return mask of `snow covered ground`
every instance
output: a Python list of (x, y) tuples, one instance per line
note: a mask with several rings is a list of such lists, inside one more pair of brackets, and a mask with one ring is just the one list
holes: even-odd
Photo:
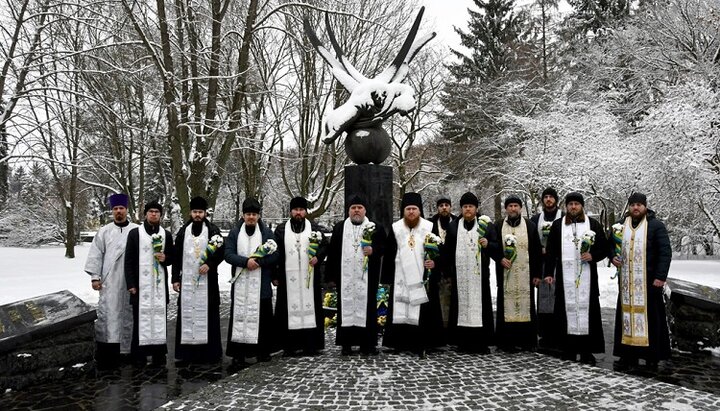
[[(0, 261), (6, 261), (0, 274), (0, 305), (20, 300), (67, 289), (88, 303), (97, 303), (98, 294), (91, 289), (89, 277), (83, 269), (90, 244), (86, 243), (76, 247), (76, 259), (64, 259), (64, 249), (60, 247), (46, 247), (34, 249), (0, 247)], [(671, 277), (720, 288), (720, 261), (708, 260), (697, 261), (674, 260), (671, 266)], [(601, 303), (602, 307), (615, 307), (617, 299), (617, 281), (610, 279), (615, 270), (603, 262), (599, 268)], [(223, 263), (219, 268), (220, 278), (220, 291), (229, 290), (230, 266)], [(491, 290), (495, 290), (494, 275), (491, 275)]]

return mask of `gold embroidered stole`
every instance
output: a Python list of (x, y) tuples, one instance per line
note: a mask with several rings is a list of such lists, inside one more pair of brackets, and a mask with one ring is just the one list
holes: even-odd
[(517, 227), (511, 227), (505, 219), (502, 228), (502, 235), (503, 247), (505, 235), (512, 234), (517, 238), (516, 250), (517, 252), (517, 257), (510, 270), (505, 268), (503, 274), (504, 318), (505, 322), (531, 322), (530, 310), (531, 306), (530, 293), (529, 241), (527, 227), (524, 217)]
[(624, 225), (622, 249), (622, 257), (623, 263), (619, 280), (622, 315), (622, 332), (621, 343), (626, 345), (648, 347), (649, 343), (647, 320), (647, 292), (646, 269), (647, 221), (645, 217), (636, 229), (632, 229), (632, 217), (627, 217)]

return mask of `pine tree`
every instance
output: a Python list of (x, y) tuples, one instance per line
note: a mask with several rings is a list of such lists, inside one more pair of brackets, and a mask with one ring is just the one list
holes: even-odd
[[(505, 172), (502, 168), (502, 159), (515, 144), (504, 139), (501, 118), (506, 113), (531, 111), (533, 104), (527, 95), (528, 85), (542, 81), (542, 73), (538, 71), (537, 59), (541, 54), (533, 43), (527, 41), (527, 19), (525, 15), (516, 11), (514, 0), (473, 0), (479, 11), (469, 10), (470, 18), (467, 32), (456, 28), (463, 46), (469, 49), (469, 55), (453, 49), (460, 62), (448, 65), (452, 78), (447, 81), (442, 101), (447, 113), (441, 116), (444, 137), (456, 143), (456, 152), (453, 158), (456, 162), (454, 166), (459, 174), (481, 173), (484, 180), (477, 183), (484, 186), (494, 186), (496, 217), (499, 217), (502, 181)], [(467, 164), (475, 164), (483, 170), (475, 170)]]

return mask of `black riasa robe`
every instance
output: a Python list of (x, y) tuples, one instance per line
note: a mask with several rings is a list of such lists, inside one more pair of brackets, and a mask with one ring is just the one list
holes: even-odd
[[(393, 324), (395, 267), (395, 260), (398, 250), (397, 241), (392, 228), (388, 235), (386, 249), (382, 264), (381, 283), (390, 285), (389, 290), (388, 311), (382, 345), (402, 351), (420, 352), (429, 348), (439, 347), (445, 344), (445, 336), (439, 297), (439, 283), (441, 276), (440, 257), (434, 258), (435, 268), (430, 273), (425, 268), (422, 279), (428, 279), (427, 293), (429, 301), (420, 305), (419, 322), (417, 326), (409, 324)], [(421, 248), (424, 239), (420, 238), (417, 243)]]
[(489, 224), (485, 238), (489, 240), (488, 247), (481, 250), (482, 314), (483, 327), (472, 327), (458, 326), (458, 295), (456, 261), (456, 253), (458, 229), (465, 229), (463, 217), (451, 222), (448, 228), (444, 247), (442, 251), (442, 258), (443, 272), (452, 280), (450, 313), (448, 325), (449, 343), (455, 345), (464, 350), (481, 351), (493, 344), (494, 336), (493, 311), (490, 281), (490, 263), (489, 250), (496, 250), (498, 246), (494, 225)]
[[(138, 230), (144, 230), (149, 235), (158, 233), (160, 229), (165, 230), (165, 242), (164, 247), (165, 261), (160, 263), (165, 279), (166, 285), (168, 280), (167, 267), (172, 265), (174, 261), (174, 249), (172, 236), (170, 232), (158, 226), (150, 226), (146, 221), (141, 226), (133, 229), (129, 232), (127, 242), (125, 256), (125, 273), (127, 289), (134, 288), (138, 290), (136, 294), (130, 296), (130, 301), (133, 311), (133, 335), (131, 345), (131, 354), (135, 359), (150, 356), (156, 357), (163, 356), (167, 353), (167, 343), (163, 344), (139, 346), (139, 322), (138, 318), (139, 314), (139, 306), (138, 302), (140, 293), (139, 286), (139, 234)], [(166, 306), (169, 302), (169, 294), (166, 286), (165, 291), (165, 300)]]
[[(672, 251), (669, 236), (665, 225), (655, 217), (655, 211), (647, 210), (646, 264), (647, 307), (649, 347), (643, 347), (626, 345), (621, 343), (622, 333), (622, 295), (618, 295), (618, 301), (616, 311), (614, 347), (613, 355), (618, 357), (639, 358), (652, 362), (668, 359), (671, 355), (669, 334), (662, 288), (651, 285), (655, 279), (666, 281), (672, 257)], [(619, 223), (624, 224), (624, 220)]]
[[(232, 341), (232, 332), (235, 315), (234, 311), (235, 287), (231, 287), (230, 314), (227, 342), (226, 355), (241, 360), (247, 357), (266, 356), (273, 352), (279, 345), (276, 338), (276, 327), (274, 319), (272, 303), (272, 273), (279, 257), (278, 249), (276, 252), (256, 260), (261, 269), (261, 283), (258, 340), (258, 344), (241, 343)], [(237, 243), (243, 221), (241, 220), (230, 232), (225, 244), (225, 261), (232, 266), (231, 275), (234, 275), (236, 268), (247, 268), (248, 257), (237, 254)], [(261, 219), (256, 226), (256, 230), (260, 229), (262, 245), (270, 239), (276, 240), (273, 233)]]
[(277, 334), (283, 349), (286, 353), (292, 353), (298, 350), (302, 350), (309, 354), (324, 349), (324, 313), (322, 307), (322, 300), (321, 291), (322, 287), (321, 274), (321, 264), (327, 256), (327, 238), (324, 234), (326, 230), (314, 223), (305, 220), (304, 224), (311, 223), (311, 231), (318, 231), (323, 233), (323, 238), (316, 255), (318, 262), (314, 267), (313, 282), (313, 290), (316, 327), (306, 329), (292, 330), (288, 329), (288, 306), (286, 272), (285, 266), (286, 254), (284, 242), (285, 236), (285, 221), (275, 229), (275, 238), (278, 245), (278, 260), (273, 272), (273, 279), (278, 281), (275, 315), (277, 330)]
[[(205, 261), (209, 268), (206, 278), (208, 286), (208, 344), (181, 344), (182, 318), (181, 295), (177, 300), (177, 316), (175, 342), (175, 359), (193, 362), (214, 362), (220, 360), (222, 356), (220, 321), (220, 298), (218, 280), (218, 265), (222, 263), (224, 254), (224, 247), (220, 247)], [(177, 234), (175, 241), (175, 252), (177, 261), (172, 266), (172, 283), (182, 282), (182, 263), (184, 250), (185, 230), (192, 223), (192, 219), (184, 225)], [(208, 227), (208, 240), (217, 235), (221, 235), (220, 229), (205, 219), (202, 223)], [(196, 275), (196, 273), (189, 273), (186, 275)], [(181, 288), (180, 295), (183, 291)]]
[[(554, 338), (561, 350), (565, 353), (571, 354), (586, 353), (603, 353), (605, 349), (599, 298), (599, 291), (597, 263), (607, 257), (608, 243), (602, 225), (596, 220), (589, 217), (590, 229), (596, 233), (595, 242), (589, 250), (594, 259), (590, 263), (590, 277), (589, 334), (585, 335), (569, 335), (567, 331), (567, 317), (564, 281), (565, 274), (562, 267), (561, 256), (562, 247), (561, 243), (562, 227), (565, 219), (564, 217), (553, 222), (547, 243), (544, 278), (555, 275)], [(577, 235), (582, 236), (583, 232)]]
[(325, 280), (335, 282), (337, 289), (337, 324), (336, 345), (347, 346), (359, 346), (366, 350), (376, 347), (377, 343), (377, 291), (379, 282), (382, 257), (385, 249), (386, 236), (384, 228), (377, 224), (372, 239), (373, 254), (369, 257), (368, 266), (368, 272), (366, 278), (368, 288), (366, 299), (366, 324), (364, 328), (355, 326), (345, 328), (342, 324), (342, 285), (341, 270), (344, 229), (345, 221), (341, 221), (334, 226), (330, 244), (328, 248), (328, 256), (325, 271)]
[(511, 323), (505, 322), (504, 315), (504, 269), (501, 262), (504, 257), (504, 250), (502, 234), (502, 228), (504, 220), (496, 221), (495, 226), (495, 232), (497, 236), (497, 247), (488, 251), (496, 262), (497, 291), (496, 334), (496, 346), (503, 348), (510, 348), (517, 347), (532, 350), (537, 347), (537, 318), (535, 304), (535, 288), (533, 284), (534, 279), (540, 279), (542, 275), (542, 253), (540, 240), (535, 225), (525, 218), (528, 238), (529, 265), (530, 275), (528, 280), (530, 285), (530, 310), (531, 322)]

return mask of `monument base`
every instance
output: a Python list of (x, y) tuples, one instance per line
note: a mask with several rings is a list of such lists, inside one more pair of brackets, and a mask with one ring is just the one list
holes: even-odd
[(345, 166), (345, 189), (344, 214), (346, 219), (348, 215), (349, 199), (356, 194), (361, 195), (367, 203), (367, 217), (383, 227), (388, 232), (393, 221), (393, 174), (392, 167), (373, 164), (362, 164), (358, 165), (351, 165)]
[(11, 389), (21, 389), (26, 386), (53, 380), (57, 380), (91, 371), (94, 351), (94, 321), (96, 317), (95, 310), (68, 291), (64, 291), (0, 306), (0, 390)]
[(667, 302), (668, 308), (669, 326), (673, 347), (683, 351), (697, 352), (707, 348), (720, 346), (720, 290), (711, 287), (700, 285), (677, 279), (668, 279), (667, 283), (671, 290), (671, 296)]

